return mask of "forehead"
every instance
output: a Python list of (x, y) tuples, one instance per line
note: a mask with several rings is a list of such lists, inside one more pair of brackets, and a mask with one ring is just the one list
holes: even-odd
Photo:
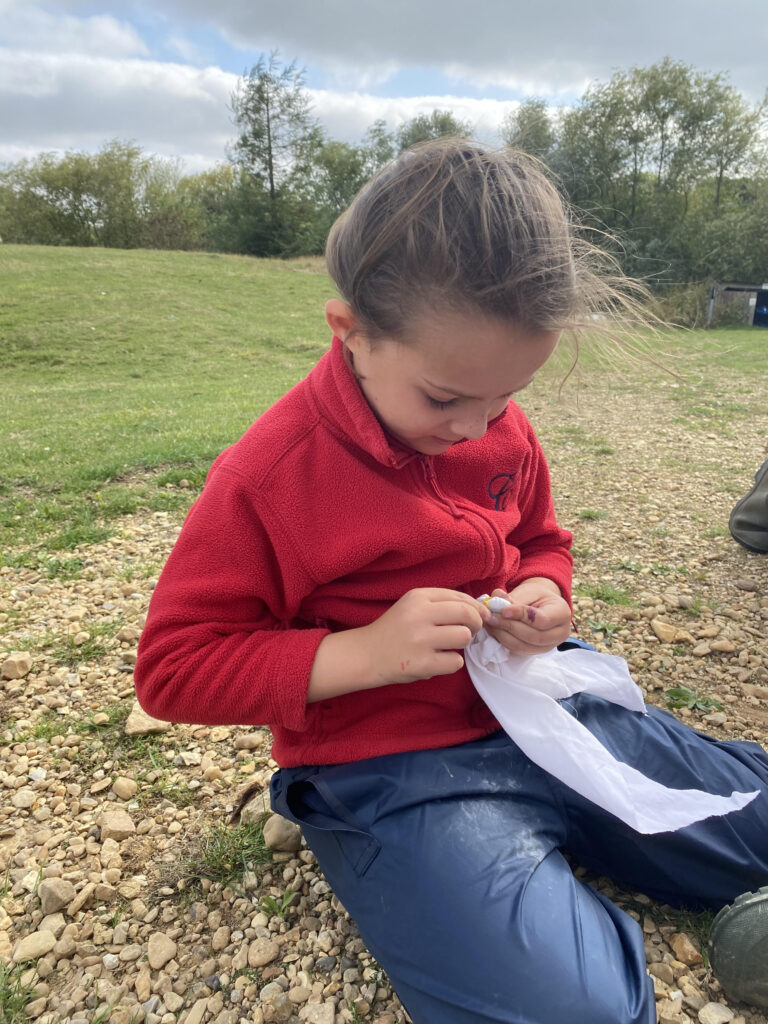
[(451, 317), (419, 318), (410, 331), (404, 354), (411, 371), (424, 377), (427, 381), (453, 393), (477, 397), (495, 396), (521, 389), (553, 353), (559, 338), (559, 331), (535, 332), (507, 322), (481, 317)]

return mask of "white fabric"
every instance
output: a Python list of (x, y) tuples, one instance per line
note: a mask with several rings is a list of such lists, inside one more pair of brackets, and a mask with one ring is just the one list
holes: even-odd
[(758, 791), (720, 796), (693, 789), (674, 790), (657, 783), (630, 766), (618, 761), (580, 722), (559, 705), (558, 701), (578, 692), (588, 692), (643, 715), (647, 712), (639, 689), (631, 678), (624, 659), (583, 649), (573, 649), (527, 657), (513, 655), (482, 629), (464, 651), (466, 665), (477, 691), (513, 741), (537, 765), (585, 797), (616, 816), (638, 832), (645, 834), (677, 830), (694, 822), (742, 808), (758, 795)]

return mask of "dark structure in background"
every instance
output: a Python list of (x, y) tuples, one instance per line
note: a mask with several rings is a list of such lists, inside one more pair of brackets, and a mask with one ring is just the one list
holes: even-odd
[(723, 282), (716, 282), (712, 288), (708, 307), (707, 326), (711, 326), (713, 321), (726, 320), (729, 324), (762, 327), (768, 327), (768, 282), (761, 285)]

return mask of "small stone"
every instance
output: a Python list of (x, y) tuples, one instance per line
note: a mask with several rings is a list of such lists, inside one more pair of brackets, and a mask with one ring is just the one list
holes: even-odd
[(102, 841), (108, 838), (121, 842), (135, 833), (135, 825), (126, 811), (117, 808), (113, 810), (108, 810), (103, 813), (100, 820), (101, 836)]
[(240, 734), (235, 737), (234, 742), (235, 749), (252, 750), (259, 748), (263, 742), (263, 735), (260, 733), (251, 733), (249, 734)]
[(159, 970), (170, 960), (176, 955), (177, 949), (177, 944), (165, 934), (161, 932), (156, 932), (150, 936), (148, 944), (148, 962), (151, 969), (155, 970)]
[(102, 962), (107, 970), (113, 971), (119, 967), (120, 963), (119, 957), (112, 953), (106, 954), (102, 957)]
[(28, 809), (34, 806), (37, 800), (37, 796), (33, 790), (26, 788), (21, 788), (15, 792), (11, 800), (12, 805), (18, 809)]
[(19, 679), (24, 677), (30, 672), (32, 665), (32, 658), (30, 653), (25, 651), (16, 651), (9, 654), (0, 667), (0, 677), (7, 680)]
[(215, 930), (211, 940), (212, 949), (216, 951), (222, 951), (229, 945), (231, 932), (229, 927), (225, 926), (221, 926)]
[(651, 619), (650, 625), (657, 637), (664, 643), (695, 643), (694, 638), (689, 632), (662, 620), (658, 618)]
[(18, 942), (13, 954), (13, 963), (22, 963), (44, 956), (53, 949), (56, 944), (56, 939), (51, 931), (39, 931), (29, 934)]
[(721, 653), (733, 653), (736, 649), (736, 645), (731, 641), (724, 639), (717, 639), (710, 642), (711, 650)]
[(134, 962), (140, 958), (143, 950), (141, 945), (134, 943), (126, 946), (121, 949), (119, 955), (120, 962)]
[(248, 954), (248, 963), (251, 968), (258, 968), (272, 962), (277, 958), (280, 952), (280, 946), (276, 941), (266, 938), (257, 938), (250, 944)]
[(698, 1013), (698, 1019), (701, 1024), (728, 1024), (735, 1016), (734, 1012), (729, 1008), (723, 1004), (718, 1002), (709, 1002), (702, 1007)]
[(129, 643), (134, 643), (140, 638), (140, 630), (134, 626), (126, 625), (121, 628), (116, 637), (119, 641)]
[(288, 996), (291, 1002), (297, 1005), (304, 1003), (308, 1000), (312, 993), (311, 987), (303, 986), (297, 986), (290, 989), (288, 993)]
[(745, 592), (758, 592), (758, 584), (753, 581), (744, 579), (739, 579), (735, 581), (735, 586)]
[(303, 1007), (299, 1012), (299, 1019), (310, 1024), (334, 1024), (335, 1020), (335, 1005), (330, 999), (326, 1002), (321, 1004), (310, 1004)]
[(63, 914), (57, 912), (52, 914), (46, 915), (39, 925), (38, 930), (44, 930), (51, 931), (58, 940), (67, 925)]
[(666, 984), (672, 986), (675, 980), (674, 974), (669, 964), (662, 962), (653, 963), (648, 966), (648, 972), (652, 975), (658, 978)]
[(768, 687), (755, 684), (743, 683), (741, 689), (746, 696), (751, 696), (763, 700), (768, 700)]
[(298, 826), (278, 814), (272, 814), (264, 825), (264, 839), (267, 847), (273, 850), (289, 852), (295, 852), (299, 850), (301, 845), (301, 832)]
[(76, 894), (74, 885), (69, 881), (58, 878), (49, 878), (42, 881), (38, 887), (38, 895), (44, 915), (53, 914), (67, 907), (72, 901)]
[(76, 896), (72, 902), (67, 908), (67, 912), (68, 916), (73, 917), (88, 903), (92, 900), (94, 895), (96, 886), (94, 882), (88, 882)]
[(201, 1024), (206, 1013), (208, 1000), (205, 998), (201, 998), (194, 1003), (186, 1016), (180, 1018), (180, 1024)]
[(127, 801), (133, 798), (138, 793), (138, 785), (134, 780), (123, 777), (117, 777), (112, 785), (112, 790), (119, 798)]
[(689, 1018), (683, 1014), (682, 1007), (682, 996), (673, 999), (668, 997), (659, 1001), (656, 1005), (658, 1020), (658, 1024), (689, 1024)]
[(703, 721), (711, 725), (717, 725), (721, 726), (726, 723), (727, 717), (724, 712), (713, 712), (703, 716)]
[(155, 734), (168, 731), (171, 727), (171, 723), (161, 721), (149, 716), (136, 701), (127, 719), (124, 728), (124, 732), (127, 737)]
[(689, 936), (685, 933), (674, 933), (670, 935), (668, 941), (677, 959), (688, 967), (701, 964), (703, 960), (701, 953)]
[(63, 616), (66, 621), (73, 622), (78, 622), (85, 618), (88, 614), (88, 610), (85, 606), (79, 605), (74, 605), (63, 610)]

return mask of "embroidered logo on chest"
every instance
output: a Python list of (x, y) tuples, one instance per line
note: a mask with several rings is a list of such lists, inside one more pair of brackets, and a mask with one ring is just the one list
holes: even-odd
[(488, 494), (494, 501), (494, 509), (497, 511), (505, 511), (512, 491), (512, 486), (516, 473), (500, 473), (493, 477), (488, 485)]

